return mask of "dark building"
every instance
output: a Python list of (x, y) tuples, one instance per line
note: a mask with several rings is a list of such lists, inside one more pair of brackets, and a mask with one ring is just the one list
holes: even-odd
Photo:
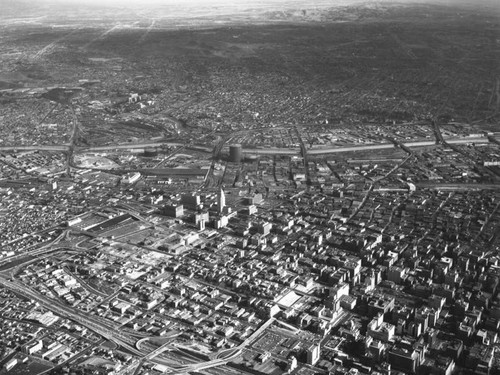
[(237, 163), (241, 162), (242, 158), (242, 146), (239, 144), (229, 145), (229, 161), (232, 162)]
[(181, 217), (184, 214), (183, 205), (166, 205), (160, 210), (163, 215), (175, 218)]

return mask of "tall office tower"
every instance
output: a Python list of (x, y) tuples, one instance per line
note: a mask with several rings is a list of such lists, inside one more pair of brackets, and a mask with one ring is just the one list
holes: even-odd
[(223, 209), (226, 205), (225, 195), (224, 191), (221, 186), (218, 195), (217, 200), (217, 204), (218, 212), (221, 213), (223, 212)]

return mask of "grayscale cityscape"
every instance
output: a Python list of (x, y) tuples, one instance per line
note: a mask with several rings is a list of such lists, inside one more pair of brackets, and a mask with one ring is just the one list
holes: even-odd
[(0, 375), (182, 375), (369, 375), (500, 375), (500, 2), (491, 0), (0, 0)]

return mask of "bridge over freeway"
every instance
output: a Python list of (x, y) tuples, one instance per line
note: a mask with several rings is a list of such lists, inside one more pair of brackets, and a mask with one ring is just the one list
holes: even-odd
[(242, 343), (236, 347), (220, 352), (216, 354), (216, 358), (212, 360), (200, 363), (184, 365), (185, 366), (172, 368), (173, 373), (179, 374), (188, 372), (192, 372), (224, 365), (240, 356), (244, 348), (252, 343), (256, 339), (269, 327), (275, 322), (275, 318), (270, 318), (263, 324)]

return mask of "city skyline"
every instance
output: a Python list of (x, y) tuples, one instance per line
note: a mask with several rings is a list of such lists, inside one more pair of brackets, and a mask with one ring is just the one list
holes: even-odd
[(144, 2), (0, 1), (0, 375), (159, 375), (163, 374), (252, 375), (500, 375), (500, 18), (494, 2), (440, 1), (271, 1), (249, 2), (169, 1), (146, 6)]

